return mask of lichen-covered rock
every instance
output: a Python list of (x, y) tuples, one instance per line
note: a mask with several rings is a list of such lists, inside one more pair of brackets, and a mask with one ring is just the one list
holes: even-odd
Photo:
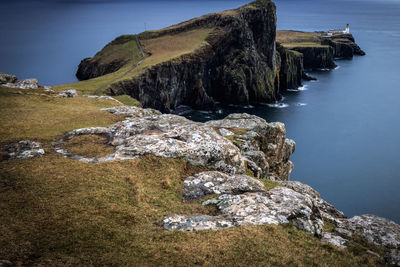
[(0, 84), (13, 83), (14, 83), (18, 80), (16, 76), (14, 75), (7, 74), (3, 73), (0, 73)]
[(118, 106), (120, 107), (105, 108), (100, 110), (105, 111), (106, 111), (112, 114), (119, 115), (123, 115), (133, 117), (141, 117), (157, 115), (161, 115), (161, 112), (158, 111), (153, 109), (145, 109), (133, 106)]
[(73, 98), (78, 96), (77, 91), (74, 89), (68, 89), (70, 90), (66, 90), (59, 93), (59, 96), (69, 98)]
[(234, 225), (232, 221), (228, 219), (228, 220), (221, 216), (196, 215), (188, 215), (190, 216), (179, 214), (173, 214), (166, 217), (162, 222), (163, 227), (167, 230), (180, 230), (191, 231), (208, 230), (212, 229), (213, 230), (217, 230), (225, 228), (233, 227)]
[(286, 187), (290, 188), (298, 193), (305, 194), (309, 196), (314, 199), (316, 205), (319, 209), (324, 220), (336, 224), (342, 223), (342, 219), (348, 218), (340, 211), (320, 197), (319, 193), (311, 187), (307, 185), (297, 181), (277, 181), (281, 184)]
[(384, 259), (386, 263), (390, 266), (400, 266), (400, 250), (396, 249), (393, 249), (391, 250), (385, 254)]
[[(313, 235), (321, 236), (323, 223), (318, 208), (314, 205), (313, 201), (309, 196), (300, 194), (290, 189), (282, 187), (276, 187), (266, 192), (249, 192), (237, 195), (229, 194), (224, 194), (213, 201), (219, 211), (219, 215), (198, 219), (202, 222), (200, 228), (193, 227), (193, 224), (187, 224), (187, 220), (193, 220), (193, 215), (180, 215), (179, 220), (182, 224), (176, 221), (176, 215), (167, 216), (163, 222), (164, 229), (171, 229), (171, 222), (173, 222), (173, 228), (181, 230), (194, 230), (217, 229), (222, 227), (216, 227), (216, 222), (224, 218), (224, 224), (228, 227), (246, 225), (281, 224), (292, 222), (297, 227)], [(206, 223), (208, 218), (212, 223)]]
[(208, 171), (199, 173), (193, 176), (188, 177), (184, 180), (183, 195), (185, 199), (199, 199), (204, 197), (208, 195), (218, 194), (237, 193), (250, 192), (265, 191), (265, 187), (263, 183), (249, 176), (240, 174), (230, 175), (223, 173), (215, 171)]
[(3, 147), (3, 150), (7, 152), (8, 155), (7, 155), (9, 159), (23, 159), (28, 158), (39, 157), (45, 154), (44, 150), (41, 148), (41, 144), (40, 143), (28, 140), (22, 140), (20, 141), (8, 144)]
[(37, 79), (25, 79), (23, 80), (17, 80), (17, 81), (4, 84), (3, 85), (3, 86), (12, 88), (25, 89), (36, 89), (39, 87)]
[(70, 157), (75, 156), (68, 153), (62, 146), (65, 141), (71, 139), (75, 136), (89, 134), (101, 135), (108, 138), (117, 151), (113, 154), (101, 159), (90, 159), (80, 158), (80, 160), (87, 162), (95, 162), (113, 160), (121, 160), (132, 159), (147, 155), (151, 155), (170, 158), (183, 158), (193, 165), (197, 165), (204, 166), (229, 173), (244, 173), (244, 163), (239, 149), (227, 139), (219, 135), (212, 129), (201, 123), (197, 123), (180, 116), (168, 114), (160, 115), (152, 110), (143, 110), (139, 108), (115, 108), (108, 111), (116, 113), (122, 112), (133, 116), (108, 127), (94, 127), (74, 130), (66, 133), (65, 138), (57, 144), (56, 149), (58, 152)]
[(373, 215), (362, 215), (360, 216), (355, 216), (347, 220), (343, 220), (339, 227), (358, 235), (370, 243), (388, 248), (400, 249), (400, 226), (394, 222), (384, 218)]
[(341, 237), (337, 235), (332, 234), (327, 232), (324, 232), (322, 233), (321, 242), (326, 243), (328, 243), (340, 248), (344, 249), (348, 247), (347, 246), (348, 240)]
[[(253, 162), (259, 169), (251, 169), (258, 178), (277, 177), (282, 180), (289, 180), (290, 173), (293, 169), (293, 163), (289, 160), (290, 156), (295, 150), (295, 141), (286, 138), (286, 132), (284, 124), (278, 122), (268, 123), (263, 119), (256, 116), (244, 113), (242, 114), (231, 114), (222, 120), (210, 121), (206, 122), (207, 125), (216, 129), (227, 129), (235, 134), (226, 136), (233, 141), (235, 145), (239, 147), (243, 155), (246, 155), (248, 161)], [(252, 163), (248, 166), (252, 168)]]

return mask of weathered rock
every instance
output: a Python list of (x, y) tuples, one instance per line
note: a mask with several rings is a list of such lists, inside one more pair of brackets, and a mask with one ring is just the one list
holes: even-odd
[[(244, 114), (231, 114), (222, 120), (212, 121), (206, 122), (206, 125), (219, 129), (225, 129), (235, 133), (229, 137), (246, 157), (250, 161), (260, 168), (260, 170), (252, 170), (258, 178), (264, 178), (274, 176), (282, 180), (288, 180), (293, 167), (292, 163), (289, 159), (295, 148), (295, 141), (286, 138), (286, 132), (284, 124), (276, 122), (272, 123), (268, 123), (264, 120), (256, 116), (243, 113)], [(249, 167), (251, 168), (251, 163)]]
[(400, 249), (400, 226), (394, 222), (384, 218), (373, 215), (363, 215), (359, 216), (355, 216), (347, 220), (345, 220), (340, 224), (338, 228), (342, 228), (356, 234), (364, 239), (368, 242), (376, 245), (385, 247), (387, 248)]
[(100, 110), (105, 111), (117, 115), (123, 115), (133, 117), (144, 117), (148, 116), (161, 115), (161, 112), (158, 111), (153, 109), (145, 109), (133, 106), (118, 106), (120, 107), (105, 108)]
[(90, 159), (80, 158), (81, 161), (92, 162), (132, 159), (147, 155), (151, 155), (170, 158), (183, 158), (193, 165), (207, 166), (211, 168), (229, 173), (244, 173), (244, 163), (239, 149), (227, 139), (219, 135), (212, 129), (201, 123), (197, 123), (176, 115), (167, 114), (159, 115), (153, 110), (143, 110), (139, 108), (125, 108), (121, 107), (108, 110), (115, 113), (118, 112), (124, 112), (133, 116), (108, 127), (96, 127), (74, 130), (67, 133), (65, 139), (58, 143), (55, 150), (70, 157), (75, 155), (69, 154), (62, 146), (63, 142), (79, 135), (92, 134), (106, 136), (117, 151), (113, 154), (101, 159)]
[(208, 195), (219, 194), (253, 192), (265, 191), (265, 187), (263, 183), (253, 178), (246, 175), (230, 175), (223, 173), (215, 171), (205, 172), (199, 173), (193, 176), (187, 177), (184, 182), (183, 195), (185, 199), (199, 199), (204, 197)]
[(201, 228), (193, 227), (193, 224), (187, 224), (187, 220), (193, 220), (193, 216), (180, 215), (179, 219), (182, 223), (180, 226), (176, 219), (174, 219), (176, 215), (167, 216), (163, 222), (164, 229), (171, 229), (170, 221), (173, 221), (173, 228), (183, 230), (194, 230), (217, 229), (222, 227), (215, 227), (215, 222), (224, 218), (226, 227), (245, 225), (280, 224), (292, 222), (297, 227), (313, 235), (321, 236), (322, 230), (323, 222), (318, 209), (314, 204), (312, 199), (306, 195), (302, 195), (290, 189), (282, 187), (276, 187), (266, 192), (249, 192), (237, 195), (225, 194), (213, 201), (220, 213), (218, 216), (211, 216), (207, 218), (213, 223), (207, 223), (207, 219), (201, 218)]
[(4, 148), (2, 149), (8, 153), (8, 158), (11, 159), (23, 159), (28, 158), (39, 157), (45, 154), (44, 150), (41, 148), (41, 144), (37, 142), (27, 140), (23, 140), (17, 142), (8, 144), (3, 147)]
[(18, 80), (12, 83), (7, 83), (2, 85), (4, 86), (12, 88), (25, 89), (36, 89), (39, 87), (37, 79), (26, 79), (22, 80)]
[(400, 266), (400, 250), (396, 249), (393, 249), (391, 250), (385, 254), (384, 259), (386, 263), (390, 266)]
[(180, 230), (191, 231), (208, 230), (212, 229), (213, 230), (217, 230), (225, 228), (233, 227), (234, 225), (232, 221), (228, 219), (228, 220), (221, 216), (196, 215), (190, 215), (190, 216), (178, 214), (173, 214), (168, 216), (164, 219), (162, 223), (163, 227), (167, 230)]
[(55, 92), (52, 88), (51, 86), (43, 86), (43, 90), (47, 92)]
[(331, 234), (331, 233), (324, 232), (322, 233), (321, 242), (326, 243), (328, 243), (340, 248), (344, 249), (348, 247), (347, 246), (348, 240), (345, 239), (339, 236)]
[(320, 197), (319, 193), (311, 187), (307, 185), (297, 181), (278, 181), (284, 186), (290, 188), (298, 193), (305, 194), (309, 196), (314, 199), (316, 205), (319, 209), (324, 220), (336, 224), (342, 223), (342, 219), (348, 218), (340, 211)]
[(74, 89), (69, 89), (71, 90), (66, 90), (59, 93), (59, 96), (69, 98), (73, 98), (78, 96), (77, 91)]
[(0, 84), (13, 83), (14, 83), (18, 80), (16, 76), (14, 75), (7, 74), (3, 73), (0, 73)]

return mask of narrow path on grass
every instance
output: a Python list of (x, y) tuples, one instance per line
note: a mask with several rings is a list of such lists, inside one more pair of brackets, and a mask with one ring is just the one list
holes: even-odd
[(109, 84), (100, 86), (100, 87), (95, 90), (95, 92), (100, 92), (108, 86), (112, 84), (116, 81), (124, 77), (138, 66), (146, 59), (146, 56), (143, 50), (137, 35), (135, 35), (137, 44), (139, 48), (143, 58), (138, 62), (132, 66), (132, 67), (120, 76), (117, 77), (112, 80), (111, 81)]

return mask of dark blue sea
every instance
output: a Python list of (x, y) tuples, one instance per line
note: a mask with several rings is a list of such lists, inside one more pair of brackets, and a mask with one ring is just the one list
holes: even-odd
[[(224, 117), (231, 112), (245, 112), (258, 115), (270, 122), (281, 121), (286, 124), (288, 138), (296, 140), (297, 148), (292, 158), (296, 168), (290, 177), (310, 185), (319, 191), (322, 196), (349, 216), (368, 213), (386, 217), (400, 223), (400, 11), (400, 0), (326, 0), (322, 1), (308, 0), (276, 0), (278, 15), (278, 29), (293, 29), (307, 31), (318, 31), (344, 27), (349, 22), (351, 32), (360, 46), (368, 54), (364, 57), (356, 57), (352, 60), (337, 60), (337, 70), (309, 73), (319, 81), (305, 83), (301, 91), (284, 93), (283, 108), (276, 108), (262, 105), (247, 109), (234, 107), (223, 110), (222, 114), (193, 113), (189, 116), (199, 121)], [(85, 1), (4, 1), (0, 2), (0, 72), (16, 74), (20, 78), (37, 77), (42, 85), (52, 85), (75, 81), (74, 73), (81, 59), (92, 56), (106, 44), (118, 35), (141, 32), (147, 29), (157, 29), (208, 13), (238, 7), (246, 3), (245, 1), (221, 0), (194, 1), (190, 0), (162, 1), (151, 0), (143, 1), (103, 1), (99, 0)]]

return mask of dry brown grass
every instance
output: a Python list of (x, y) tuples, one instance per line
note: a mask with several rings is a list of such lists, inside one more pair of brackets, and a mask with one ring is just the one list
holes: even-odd
[(301, 42), (306, 43), (304, 42), (313, 43), (319, 43), (318, 37), (320, 33), (310, 32), (291, 31), (287, 30), (281, 30), (276, 32), (276, 41), (283, 44), (286, 43)]
[[(107, 126), (118, 121), (122, 118), (99, 110), (102, 108), (117, 106), (116, 102), (102, 99), (76, 98), (59, 98), (26, 93), (39, 93), (41, 89), (33, 90), (22, 90), (0, 87), (0, 107), (1, 111), (0, 118), (0, 142), (4, 142), (12, 140), (29, 139), (37, 139), (46, 141), (53, 140), (64, 132), (78, 128), (100, 126)], [(21, 95), (16, 93), (21, 91)]]
[(115, 152), (115, 148), (109, 144), (109, 140), (104, 137), (96, 135), (80, 135), (82, 136), (77, 136), (67, 141), (64, 145), (68, 152), (78, 155), (89, 157), (96, 157), (98, 158), (106, 156)]

